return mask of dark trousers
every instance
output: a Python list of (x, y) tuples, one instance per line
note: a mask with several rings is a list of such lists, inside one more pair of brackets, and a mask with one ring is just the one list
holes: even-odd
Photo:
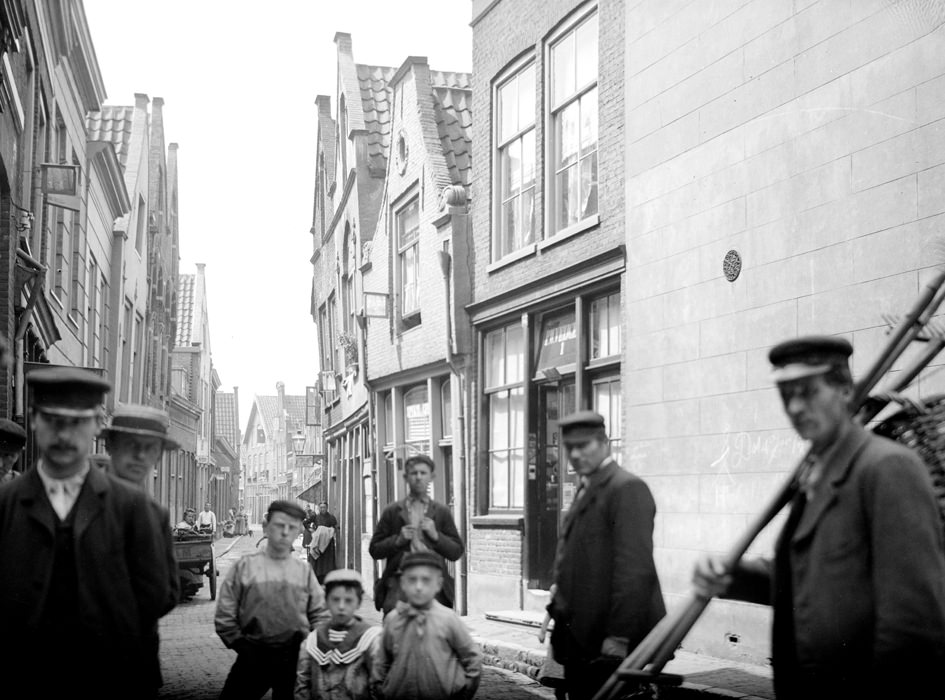
[(220, 696), (220, 700), (259, 700), (271, 687), (272, 691), (272, 700), (293, 700), (298, 655), (301, 638), (291, 643), (278, 647), (267, 646), (259, 644), (246, 647), (240, 652), (229, 673)]

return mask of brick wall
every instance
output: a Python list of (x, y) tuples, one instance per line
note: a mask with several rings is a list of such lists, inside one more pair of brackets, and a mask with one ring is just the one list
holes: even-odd
[[(769, 380), (768, 348), (784, 338), (809, 333), (841, 334), (854, 342), (854, 373), (859, 376), (885, 343), (882, 312), (905, 312), (937, 261), (931, 244), (945, 225), (945, 16), (922, 3), (732, 1), (686, 4), (647, 0), (626, 11), (626, 174), (628, 281), (626, 296), (625, 430), (628, 464), (649, 482), (659, 505), (656, 538), (659, 572), (670, 607), (686, 592), (696, 552), (726, 550), (799, 460), (804, 447), (792, 434)], [(686, 644), (729, 656), (763, 660), (767, 654), (767, 611), (751, 606), (714, 602)], [(738, 250), (744, 264), (734, 283), (722, 275), (722, 261), (728, 250)], [(753, 553), (770, 553), (776, 525), (755, 542)], [(919, 380), (922, 392), (941, 391), (941, 371)], [(723, 640), (729, 631), (742, 635), (738, 648)]]
[(518, 529), (490, 528), (475, 527), (470, 529), (468, 547), (469, 566), (468, 570), (470, 574), (485, 574), (520, 578), (522, 574), (522, 532)]
[(482, 14), (473, 26), (473, 104), (477, 106), (472, 135), (477, 153), (472, 185), (472, 213), (477, 273), (473, 299), (478, 300), (519, 286), (529, 280), (549, 274), (567, 265), (624, 242), (625, 215), (623, 175), (625, 139), (624, 134), (624, 3), (613, 0), (599, 2), (599, 200), (600, 226), (559, 244), (539, 250), (527, 259), (489, 272), (494, 210), (495, 205), (492, 191), (494, 160), (493, 128), (495, 119), (493, 97), (495, 82), (515, 61), (531, 51), (536, 60), (536, 138), (538, 142), (535, 209), (536, 237), (539, 241), (550, 236), (551, 224), (545, 220), (543, 189), (548, 177), (544, 160), (544, 145), (550, 137), (541, 117), (546, 85), (545, 38), (550, 31), (571, 16), (574, 11), (590, 4), (567, 0), (510, 2), (505, 0)]

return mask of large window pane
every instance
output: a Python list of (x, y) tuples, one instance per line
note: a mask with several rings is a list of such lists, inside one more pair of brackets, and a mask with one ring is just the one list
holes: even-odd
[(555, 107), (575, 91), (575, 55), (574, 51), (575, 39), (573, 31), (554, 46), (552, 52), (553, 89), (552, 96), (553, 104)]
[(506, 390), (490, 396), (490, 450), (495, 451), (505, 450), (510, 446), (509, 423), (509, 395)]
[(556, 139), (558, 158), (557, 167), (560, 169), (576, 162), (579, 155), (579, 128), (580, 102), (573, 102), (561, 112), (557, 121)]
[(620, 299), (619, 294), (613, 294), (595, 300), (591, 303), (590, 316), (591, 346), (591, 359), (597, 359), (620, 354), (620, 330), (619, 326), (620, 314)]
[(487, 334), (485, 341), (486, 363), (485, 369), (486, 373), (485, 384), (485, 388), (487, 389), (505, 384), (505, 354), (504, 350), (505, 342), (505, 329), (501, 329)]
[(509, 477), (509, 473), (508, 452), (495, 453), (490, 456), (490, 468), (491, 506), (497, 508), (510, 508), (508, 483)]
[(521, 130), (534, 123), (536, 110), (535, 85), (535, 67), (533, 63), (521, 73), (518, 78), (518, 112), (519, 118), (518, 125), (518, 129)]
[(598, 22), (596, 12), (594, 15), (578, 27), (576, 34), (576, 88), (580, 89), (597, 80), (598, 66)]
[(507, 353), (506, 383), (510, 384), (522, 382), (524, 378), (524, 367), (525, 363), (524, 346), (525, 340), (524, 331), (521, 325), (516, 324), (507, 328), (506, 355)]
[(518, 116), (519, 107), (518, 92), (518, 77), (511, 80), (499, 89), (498, 95), (499, 113), (499, 140), (503, 141), (515, 134), (518, 130), (519, 117)]

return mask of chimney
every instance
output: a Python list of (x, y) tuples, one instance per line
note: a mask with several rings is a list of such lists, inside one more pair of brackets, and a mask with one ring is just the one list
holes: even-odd
[(278, 420), (278, 429), (284, 433), (286, 430), (285, 419), (286, 415), (285, 402), (285, 392), (284, 383), (280, 381), (276, 384), (278, 400), (277, 402)]
[(336, 32), (334, 38), (334, 42), (337, 45), (339, 53), (345, 54), (349, 56), (353, 55), (352, 37), (350, 33), (344, 32)]

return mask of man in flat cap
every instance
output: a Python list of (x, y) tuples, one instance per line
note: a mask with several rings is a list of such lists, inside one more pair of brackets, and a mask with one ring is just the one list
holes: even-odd
[[(116, 407), (109, 424), (102, 432), (110, 459), (109, 469), (113, 475), (148, 494), (147, 482), (153, 478), (153, 473), (165, 450), (176, 450), (180, 445), (168, 435), (170, 421), (166, 411), (145, 405), (127, 404)], [(148, 499), (157, 530), (160, 534), (165, 560), (165, 571), (169, 585), (169, 596), (166, 604), (160, 612), (161, 617), (175, 607), (180, 594), (179, 575), (168, 510), (152, 498)], [(155, 697), (162, 682), (159, 653), (158, 617), (150, 624), (149, 647), (143, 662), (146, 666), (142, 674), (142, 687), (137, 691), (139, 697)]]
[(707, 557), (698, 563), (694, 575), (696, 590), (708, 597), (719, 595), (773, 606), (772, 654), (777, 698), (924, 697), (945, 661), (945, 552), (942, 526), (927, 470), (912, 449), (864, 430), (852, 417), (850, 403), (854, 390), (848, 359), (853, 347), (841, 337), (815, 336), (789, 340), (774, 347), (768, 354), (784, 409), (796, 433), (810, 444), (812, 459), (800, 477), (800, 487), (775, 547), (774, 558), (740, 562), (734, 571), (726, 573), (719, 558)]
[[(103, 400), (111, 385), (91, 371), (73, 368), (34, 369), (26, 378), (31, 391), (30, 422), (40, 457), (35, 467), (0, 491), (0, 650), (5, 666), (3, 691), (13, 697), (35, 695), (116, 698), (134, 695), (150, 620), (154, 620), (169, 598), (165, 563), (146, 494), (90, 466), (89, 453), (101, 428)], [(52, 668), (47, 650), (56, 649)]]
[(243, 556), (228, 571), (220, 588), (214, 620), (216, 632), (226, 646), (237, 652), (237, 658), (230, 670), (221, 694), (221, 700), (255, 700), (264, 696), (272, 688), (272, 700), (292, 700), (300, 645), (317, 624), (330, 618), (323, 591), (309, 565), (293, 555), (293, 543), (301, 532), (305, 511), (291, 501), (277, 500), (269, 504), (263, 529), (266, 537), (265, 548)]
[(566, 687), (569, 700), (592, 697), (624, 658), (666, 613), (653, 557), (653, 532), (656, 507), (650, 490), (642, 480), (620, 467), (613, 458), (603, 416), (592, 411), (579, 411), (561, 419), (558, 424), (569, 461), (580, 478), (581, 484), (563, 523), (555, 563), (553, 597), (547, 608), (555, 622), (551, 640), (555, 660), (564, 666)]
[(19, 473), (14, 468), (21, 454), (26, 442), (26, 431), (16, 423), (8, 419), (0, 419), (0, 485), (13, 480)]

